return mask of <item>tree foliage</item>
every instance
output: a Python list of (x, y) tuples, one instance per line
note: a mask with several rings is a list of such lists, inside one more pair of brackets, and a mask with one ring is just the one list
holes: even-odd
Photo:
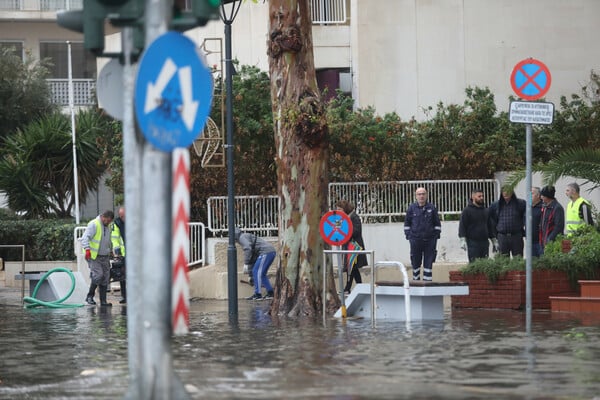
[[(53, 216), (65, 219), (71, 215), (75, 200), (74, 194), (74, 167), (72, 138), (70, 118), (56, 111), (33, 122), (6, 138), (5, 146), (0, 150), (0, 189), (7, 195), (9, 207), (29, 218), (36, 218)], [(79, 198), (83, 204), (89, 191), (96, 189), (105, 168), (99, 162), (102, 154), (98, 144), (99, 138), (112, 134), (109, 122), (94, 110), (80, 111), (76, 118), (76, 146)]]
[(22, 127), (56, 108), (51, 101), (51, 93), (46, 79), (49, 73), (46, 61), (36, 61), (27, 54), (25, 62), (10, 48), (2, 48), (0, 52), (0, 144), (10, 134)]

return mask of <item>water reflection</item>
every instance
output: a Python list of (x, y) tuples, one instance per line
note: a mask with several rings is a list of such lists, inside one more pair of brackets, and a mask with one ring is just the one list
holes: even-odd
[[(269, 317), (267, 303), (240, 301), (238, 322), (230, 322), (227, 301), (200, 301), (191, 303), (191, 334), (173, 339), (174, 369), (193, 399), (371, 399), (490, 399), (599, 399), (600, 391), (600, 318), (588, 318), (583, 324), (581, 319), (543, 312), (533, 312), (531, 335), (525, 332), (525, 316), (522, 312), (461, 310), (449, 311), (444, 321), (411, 323), (409, 330), (404, 322), (378, 321), (374, 329), (369, 319), (347, 320), (329, 319), (325, 327), (320, 316), (314, 320), (296, 320)], [(0, 399), (122, 399), (128, 384), (126, 308), (119, 306), (106, 309), (95, 307), (76, 309), (30, 310), (0, 304), (0, 348), (2, 362), (0, 368)]]

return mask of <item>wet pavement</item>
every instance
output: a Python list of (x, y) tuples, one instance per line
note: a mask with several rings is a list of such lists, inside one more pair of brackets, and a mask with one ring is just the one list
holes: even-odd
[[(572, 399), (600, 400), (600, 316), (575, 316), (545, 312), (533, 312), (531, 335), (525, 332), (525, 316), (523, 312), (487, 310), (447, 310), (444, 321), (407, 323), (381, 320), (373, 328), (369, 319), (345, 320), (329, 319), (325, 327), (320, 317), (315, 320), (272, 318), (267, 314), (269, 304), (264, 301), (239, 301), (238, 323), (231, 323), (227, 301), (200, 300), (191, 302), (190, 311), (190, 334), (172, 340), (174, 369), (192, 399), (511, 399), (557, 400)], [(20, 289), (0, 287), (0, 399), (123, 399), (128, 387), (127, 336), (127, 307), (116, 304), (111, 308), (87, 306), (75, 309), (24, 309), (20, 302)], [(117, 303), (119, 298), (112, 295), (112, 302)]]

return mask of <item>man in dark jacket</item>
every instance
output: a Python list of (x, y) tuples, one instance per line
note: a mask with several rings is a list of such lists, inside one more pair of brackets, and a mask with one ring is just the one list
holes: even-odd
[(539, 235), (539, 241), (542, 247), (542, 252), (548, 242), (554, 240), (559, 234), (563, 234), (565, 222), (565, 215), (564, 210), (560, 203), (555, 198), (555, 188), (552, 186), (545, 186), (541, 191), (541, 195), (544, 205), (542, 210), (542, 214)]
[(532, 187), (532, 257), (538, 257), (543, 254), (542, 245), (540, 241), (540, 228), (541, 218), (542, 214), (543, 202), (541, 198), (541, 191), (539, 187)]
[(420, 187), (415, 191), (417, 201), (408, 207), (404, 224), (404, 230), (406, 238), (410, 243), (410, 254), (414, 280), (420, 280), (420, 274), (421, 262), (423, 262), (423, 281), (432, 281), (432, 265), (435, 260), (437, 253), (436, 246), (441, 233), (441, 224), (436, 207), (431, 203), (427, 201), (427, 189)]
[(466, 208), (462, 211), (459, 224), (459, 236), (462, 249), (467, 251), (469, 263), (479, 258), (488, 258), (489, 254), (489, 245), (488, 240), (491, 242), (495, 252), (498, 244), (493, 236), (492, 229), (489, 224), (488, 213), (488, 209), (484, 204), (484, 192), (480, 189), (474, 189), (471, 193), (471, 198)]
[(489, 209), (489, 216), (494, 235), (498, 241), (498, 249), (501, 254), (516, 256), (523, 256), (524, 243), (523, 239), (525, 235), (524, 226), (525, 228), (526, 205), (525, 201), (517, 198), (512, 189), (503, 188), (500, 199), (492, 204)]
[[(336, 203), (337, 208), (345, 213), (349, 216), (352, 223), (352, 235), (348, 243), (344, 244), (342, 247), (343, 250), (364, 250), (365, 248), (364, 241), (362, 235), (362, 225), (360, 217), (355, 211), (354, 205), (349, 201), (342, 199)], [(359, 269), (360, 268), (368, 264), (367, 259), (365, 254), (347, 254), (344, 258), (344, 268), (347, 272), (347, 282), (344, 289), (345, 293), (350, 293), (353, 280), (358, 284), (363, 282)]]

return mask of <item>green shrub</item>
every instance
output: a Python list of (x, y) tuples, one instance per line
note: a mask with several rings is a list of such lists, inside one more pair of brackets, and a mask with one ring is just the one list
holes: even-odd
[[(75, 259), (73, 248), (73, 232), (76, 225), (68, 220), (56, 220), (3, 220), (1, 225), (0, 234), (0, 244), (5, 245), (25, 245), (25, 259), (28, 261), (63, 261)], [(15, 248), (0, 248), (0, 257), (7, 261), (21, 261), (21, 249)]]
[[(600, 275), (600, 234), (591, 226), (583, 229), (574, 236), (570, 237), (572, 249), (568, 254), (562, 252), (562, 241), (564, 237), (560, 236), (546, 246), (544, 256), (532, 259), (532, 270), (550, 270), (565, 271), (572, 286), (576, 287), (577, 279), (597, 279)], [(495, 283), (497, 279), (509, 271), (525, 271), (525, 260), (520, 257), (511, 258), (498, 254), (495, 258), (477, 259), (460, 270), (465, 275), (483, 273), (491, 283)]]

